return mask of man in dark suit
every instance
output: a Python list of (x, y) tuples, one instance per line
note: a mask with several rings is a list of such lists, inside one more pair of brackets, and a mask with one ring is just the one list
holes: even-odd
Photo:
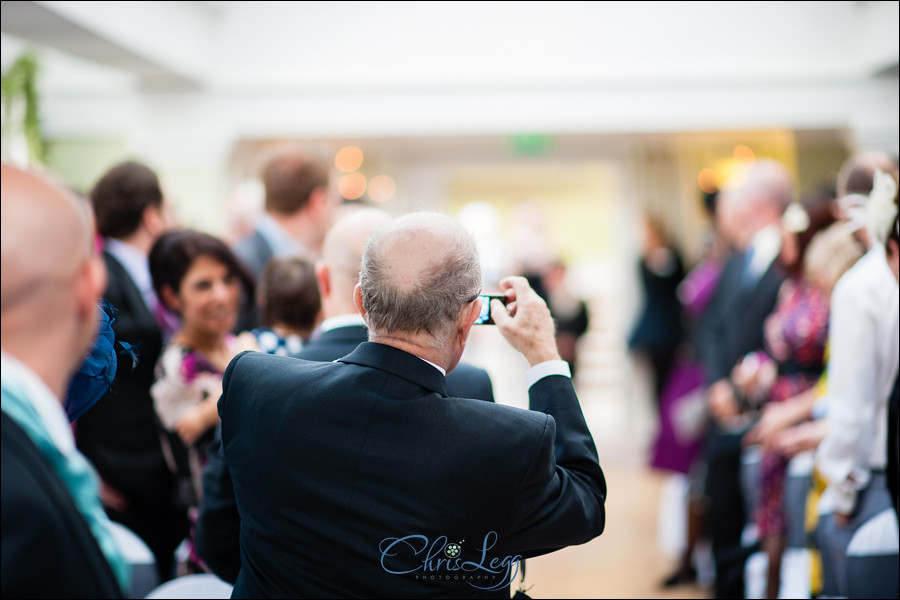
[(722, 189), (723, 210), (738, 211), (735, 221), (741, 224), (735, 240), (738, 251), (726, 262), (714, 295), (700, 328), (700, 350), (709, 384), (710, 409), (714, 419), (706, 447), (707, 469), (705, 493), (710, 503), (707, 518), (716, 570), (716, 598), (744, 598), (744, 563), (752, 548), (742, 546), (741, 538), (748, 516), (741, 491), (740, 474), (741, 439), (750, 424), (740, 420), (741, 409), (732, 391), (731, 371), (745, 354), (763, 348), (763, 322), (773, 309), (785, 274), (778, 261), (782, 238), (781, 217), (792, 198), (792, 180), (784, 166), (774, 160), (760, 159), (751, 164), (736, 183), (732, 182)]
[(109, 169), (90, 192), (99, 232), (104, 239), (103, 257), (110, 279), (103, 297), (117, 310), (116, 339), (132, 344), (136, 349), (137, 365), (119, 361), (116, 377), (108, 394), (76, 422), (76, 438), (79, 448), (95, 466), (102, 480), (101, 494), (109, 516), (137, 533), (153, 551), (163, 582), (173, 576), (174, 551), (188, 531), (186, 508), (176, 504), (176, 480), (165, 458), (150, 391), (157, 360), (163, 344), (163, 333), (156, 317), (158, 302), (152, 287), (146, 255), (154, 241), (172, 225), (173, 220), (155, 173), (143, 164), (126, 162)]
[[(337, 194), (329, 186), (328, 165), (319, 157), (293, 149), (279, 151), (267, 160), (263, 169), (262, 178), (265, 189), (265, 211), (258, 221), (254, 233), (237, 243), (234, 248), (234, 252), (252, 272), (257, 283), (268, 260), (275, 256), (319, 256), (324, 236), (332, 224), (339, 201)], [(250, 298), (237, 325), (238, 330), (251, 329), (259, 325), (259, 314)]]
[[(368, 330), (353, 301), (353, 291), (356, 286), (365, 243), (372, 232), (391, 221), (388, 214), (376, 208), (361, 208), (339, 219), (328, 233), (323, 244), (322, 259), (315, 265), (324, 321), (319, 335), (304, 346), (297, 357), (305, 360), (330, 362), (350, 354), (360, 344), (368, 340)], [(220, 430), (208, 453), (208, 464), (204, 467), (203, 484), (204, 492), (197, 524), (196, 545), (198, 553), (210, 569), (224, 580), (234, 583), (240, 568), (239, 538), (240, 518), (235, 501), (231, 478), (221, 452)], [(446, 378), (448, 396), (494, 401), (491, 378), (484, 369), (461, 362)]]
[(499, 282), (510, 302), (508, 311), (498, 299), (491, 304), (498, 330), (529, 362), (530, 410), (447, 396), (445, 372), (454, 370), (464, 350), (469, 331), (480, 312), (481, 274), (477, 251), (468, 233), (454, 219), (434, 213), (413, 213), (382, 227), (369, 238), (354, 299), (367, 324), (370, 338), (349, 355), (329, 364), (251, 353), (237, 355), (225, 373), (219, 406), (224, 456), (232, 476), (241, 522), (241, 567), (234, 590), (235, 597), (275, 596), (507, 597), (518, 560), (589, 541), (603, 532), (606, 483), (565, 362), (559, 358), (549, 309), (520, 276)]
[(70, 379), (81, 364), (97, 333), (97, 303), (105, 283), (105, 268), (93, 249), (91, 218), (87, 204), (58, 185), (36, 175), (4, 164), (2, 168), (2, 285), (0, 291), (2, 318), (2, 397), (0, 469), (2, 500), (0, 591), (1, 597), (74, 597), (119, 598), (129, 581), (124, 563), (113, 538), (98, 495), (97, 480), (85, 458), (75, 448), (63, 402)]

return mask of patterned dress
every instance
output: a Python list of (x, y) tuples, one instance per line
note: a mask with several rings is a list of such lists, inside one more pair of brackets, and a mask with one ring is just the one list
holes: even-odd
[[(767, 352), (778, 364), (778, 375), (770, 392), (768, 402), (781, 402), (814, 387), (821, 375), (825, 364), (825, 348), (828, 334), (829, 304), (828, 296), (818, 288), (801, 279), (794, 278), (786, 281), (784, 293), (773, 311), (764, 324), (764, 339)], [(783, 504), (787, 459), (779, 453), (764, 452), (761, 459), (760, 472), (759, 504), (756, 519), (761, 538), (784, 534), (787, 528), (785, 510)]]
[[(178, 476), (180, 501), (186, 505), (191, 523), (191, 530), (187, 539), (191, 567), (195, 569), (202, 564), (193, 547), (193, 531), (202, 494), (202, 470), (207, 461), (207, 448), (212, 440), (215, 428), (211, 428), (187, 448), (176, 433), (176, 425), (184, 414), (210, 398), (215, 402), (221, 394), (223, 373), (210, 363), (203, 354), (181, 344), (170, 343), (162, 352), (156, 365), (156, 379), (151, 389), (156, 413), (167, 434), (162, 440), (170, 467)], [(235, 338), (229, 334), (226, 342), (230, 347), (234, 346)]]

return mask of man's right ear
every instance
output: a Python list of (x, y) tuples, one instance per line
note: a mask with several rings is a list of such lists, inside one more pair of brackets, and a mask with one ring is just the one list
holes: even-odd
[(353, 296), (355, 305), (359, 314), (365, 318), (366, 314), (366, 311), (363, 305), (363, 300), (361, 288), (361, 284), (357, 283), (354, 289)]
[(318, 260), (315, 265), (315, 274), (318, 285), (320, 297), (324, 298), (331, 294), (330, 277), (330, 272), (326, 264), (322, 260)]

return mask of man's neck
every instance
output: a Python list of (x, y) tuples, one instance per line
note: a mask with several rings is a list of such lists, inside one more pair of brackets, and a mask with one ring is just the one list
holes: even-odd
[(392, 335), (370, 335), (370, 341), (393, 347), (413, 355), (432, 364), (442, 370), (445, 374), (451, 370), (455, 365), (441, 350), (432, 346), (425, 344), (418, 340), (408, 337)]

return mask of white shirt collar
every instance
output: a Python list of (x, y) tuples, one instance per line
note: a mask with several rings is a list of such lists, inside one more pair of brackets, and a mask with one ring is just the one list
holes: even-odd
[(782, 244), (781, 232), (778, 226), (773, 224), (765, 227), (758, 231), (753, 237), (750, 244), (753, 254), (750, 268), (757, 277), (761, 275), (765, 272), (781, 251), (781, 242)]
[(75, 451), (74, 439), (70, 427), (68, 419), (60, 401), (45, 383), (32, 369), (16, 358), (0, 349), (0, 369), (3, 379), (14, 379), (22, 386), (27, 401), (32, 404), (53, 443), (62, 454), (67, 456)]
[(427, 363), (435, 368), (440, 371), (442, 375), (446, 376), (446, 370), (443, 368), (432, 362), (420, 357), (416, 357), (423, 361)]

